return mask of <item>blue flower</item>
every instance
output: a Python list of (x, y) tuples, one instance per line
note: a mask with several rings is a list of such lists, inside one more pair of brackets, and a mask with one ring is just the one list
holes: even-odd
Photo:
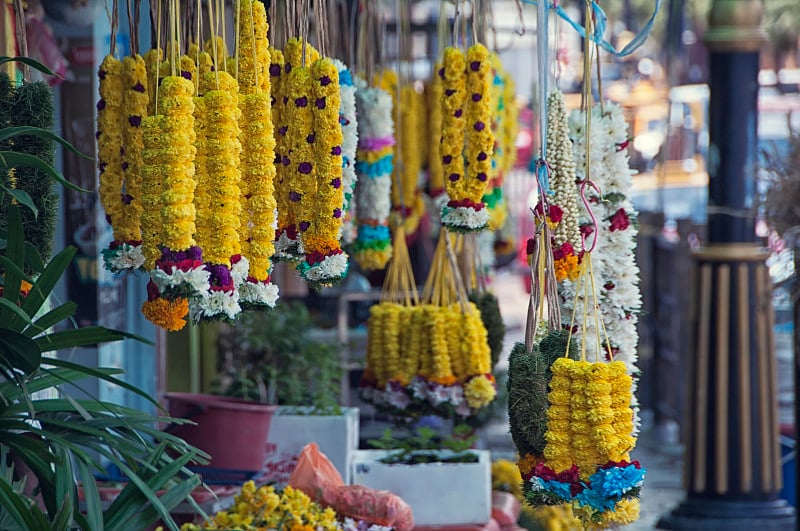
[(589, 506), (599, 512), (603, 512), (614, 508), (617, 500), (608, 498), (604, 496), (601, 489), (596, 487), (584, 489), (575, 497), (581, 506)]
[(632, 465), (623, 468), (615, 467), (600, 470), (591, 476), (590, 480), (593, 487), (600, 488), (606, 497), (614, 497), (619, 498), (623, 496), (632, 489), (642, 484), (646, 470)]
[(543, 480), (544, 488), (565, 500), (571, 500), (572, 498), (570, 490), (570, 484), (554, 480)]

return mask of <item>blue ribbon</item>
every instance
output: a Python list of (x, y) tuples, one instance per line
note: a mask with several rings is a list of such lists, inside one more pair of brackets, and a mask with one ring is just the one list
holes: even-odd
[(390, 174), (392, 173), (393, 165), (393, 156), (389, 154), (372, 163), (368, 163), (364, 161), (356, 161), (355, 168), (359, 174), (366, 175), (371, 178), (379, 177)]
[[(590, 2), (595, 18), (595, 22), (594, 31), (590, 39), (602, 48), (618, 57), (624, 57), (631, 54), (643, 45), (651, 32), (654, 25), (655, 19), (660, 9), (663, 0), (655, 0), (655, 6), (652, 14), (643, 27), (627, 45), (622, 50), (618, 50), (603, 37), (607, 27), (607, 16), (601, 7), (594, 1)], [(584, 39), (586, 35), (585, 30), (580, 24), (573, 20), (561, 6), (556, 4), (551, 6), (559, 17), (566, 21)], [(526, 4), (537, 5), (537, 0), (521, 0)]]

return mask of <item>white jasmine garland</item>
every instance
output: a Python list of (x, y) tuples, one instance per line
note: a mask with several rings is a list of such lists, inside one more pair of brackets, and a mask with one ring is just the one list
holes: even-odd
[[(340, 123), (343, 135), (342, 150), (343, 167), (342, 172), (342, 185), (344, 196), (344, 203), (343, 208), (344, 212), (341, 236), (342, 244), (349, 245), (354, 241), (357, 233), (354, 222), (353, 209), (355, 202), (354, 194), (357, 180), (357, 175), (355, 169), (356, 155), (358, 143), (358, 122), (356, 112), (356, 85), (340, 83)], [(337, 59), (333, 59), (341, 79), (350, 77), (350, 73), (345, 64)]]
[(487, 208), (483, 208), (478, 210), (468, 207), (455, 207), (445, 206), (442, 211), (441, 221), (443, 225), (454, 230), (467, 230), (471, 231), (478, 230), (488, 225), (490, 215)]
[(553, 234), (556, 245), (560, 247), (564, 242), (568, 242), (576, 249), (580, 249), (581, 240), (579, 226), (579, 215), (580, 217), (575, 161), (573, 153), (572, 142), (569, 137), (569, 130), (566, 107), (563, 93), (555, 91), (548, 96), (547, 121), (547, 143), (548, 147), (547, 160), (550, 166), (549, 185), (553, 193), (551, 203), (557, 205), (562, 209), (563, 215), (561, 220), (556, 227)]
[(358, 201), (356, 206), (358, 219), (371, 220), (379, 220), (383, 225), (388, 219), (391, 207), (391, 189), (392, 183), (390, 174), (385, 174), (378, 177), (362, 177), (361, 182), (357, 192)]

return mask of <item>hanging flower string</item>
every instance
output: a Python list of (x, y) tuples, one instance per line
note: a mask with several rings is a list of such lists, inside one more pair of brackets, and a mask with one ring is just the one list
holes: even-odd
[(429, 184), (429, 195), (435, 202), (439, 211), (447, 201), (443, 171), (442, 156), (440, 146), (442, 139), (442, 77), (438, 72), (443, 72), (441, 61), (436, 65), (429, 89), (428, 110), (429, 114), (428, 129), (429, 134), (428, 139), (429, 146), (427, 163)]
[(348, 256), (341, 248), (339, 243), (342, 228), (344, 201), (342, 177), (342, 151), (343, 133), (339, 122), (340, 94), (338, 72), (335, 64), (329, 58), (322, 58), (313, 64), (311, 70), (311, 95), (313, 103), (313, 130), (306, 139), (306, 143), (313, 145), (313, 158), (302, 158), (300, 164), (309, 163), (312, 173), (316, 178), (316, 196), (304, 199), (314, 201), (310, 214), (301, 218), (300, 225), (306, 260), (298, 265), (298, 270), (303, 278), (314, 285), (321, 286), (336, 284), (344, 278), (348, 270)]
[(352, 247), (354, 258), (364, 270), (383, 269), (392, 257), (391, 237), (388, 222), (391, 205), (391, 174), (393, 165), (394, 127), (392, 116), (392, 101), (390, 95), (381, 89), (368, 87), (363, 80), (357, 80), (356, 102), (359, 117), (358, 126), (358, 153), (355, 168), (358, 175), (359, 185), (356, 191), (356, 216), (358, 224), (358, 236)]
[(340, 94), (339, 121), (343, 133), (342, 152), (342, 185), (344, 197), (343, 212), (344, 210), (341, 243), (346, 246), (350, 245), (355, 241), (357, 234), (355, 219), (355, 189), (357, 182), (357, 175), (355, 170), (356, 154), (358, 143), (358, 125), (356, 111), (356, 90), (351, 73), (343, 62), (333, 58), (339, 77)]

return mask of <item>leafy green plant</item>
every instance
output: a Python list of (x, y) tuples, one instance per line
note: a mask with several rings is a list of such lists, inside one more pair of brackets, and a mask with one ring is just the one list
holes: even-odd
[(300, 303), (280, 305), (268, 312), (250, 312), (242, 315), (236, 323), (224, 326), (220, 333), (218, 368), (220, 376), (215, 385), (215, 392), (231, 396), (272, 404), (294, 406), (311, 406), (300, 410), (315, 414), (339, 414), (340, 385), (342, 373), (339, 348), (336, 344), (317, 342), (308, 333), (314, 326), (307, 309)]
[(424, 463), (440, 462), (447, 463), (474, 463), (479, 461), (477, 454), (469, 451), (477, 439), (469, 425), (460, 425), (454, 427), (451, 435), (445, 436), (433, 429), (426, 427), (418, 427), (409, 435), (402, 437), (395, 437), (393, 430), (388, 427), (379, 439), (371, 439), (367, 441), (374, 448), (386, 450), (398, 450), (379, 460), (387, 464), (405, 464), (410, 465)]
[[(68, 386), (79, 391), (82, 380), (97, 378), (137, 394), (157, 405), (147, 394), (117, 378), (118, 369), (85, 367), (53, 356), (54, 351), (131, 338), (146, 341), (129, 333), (100, 327), (70, 328), (70, 320), (77, 306), (70, 301), (48, 310), (45, 303), (68, 267), (77, 249), (66, 247), (45, 264), (35, 245), (26, 240), (20, 208), (36, 209), (29, 194), (9, 182), (0, 182), (0, 198), (5, 222), (0, 229), (0, 287), (0, 377), (0, 447), (0, 523), (8, 530), (70, 529), (119, 531), (144, 528), (160, 518), (173, 531), (179, 528), (168, 512), (184, 500), (193, 503), (189, 495), (202, 481), (185, 467), (191, 461), (206, 463), (209, 457), (178, 438), (157, 430), (157, 423), (175, 421), (93, 398), (74, 398), (68, 395), (44, 398)], [(128, 482), (114, 502), (103, 509), (94, 473), (103, 471), (102, 460), (116, 465), (125, 475)], [(72, 188), (56, 170), (36, 156), (0, 149), (0, 171), (29, 165)], [(0, 127), (0, 142), (22, 135), (49, 138), (74, 151), (72, 146), (49, 131), (35, 127)], [(44, 70), (37, 62), (22, 58), (18, 61)], [(77, 479), (86, 507), (82, 513)], [(14, 460), (15, 470), (9, 471), (6, 457)], [(15, 59), (0, 58), (0, 65)]]

